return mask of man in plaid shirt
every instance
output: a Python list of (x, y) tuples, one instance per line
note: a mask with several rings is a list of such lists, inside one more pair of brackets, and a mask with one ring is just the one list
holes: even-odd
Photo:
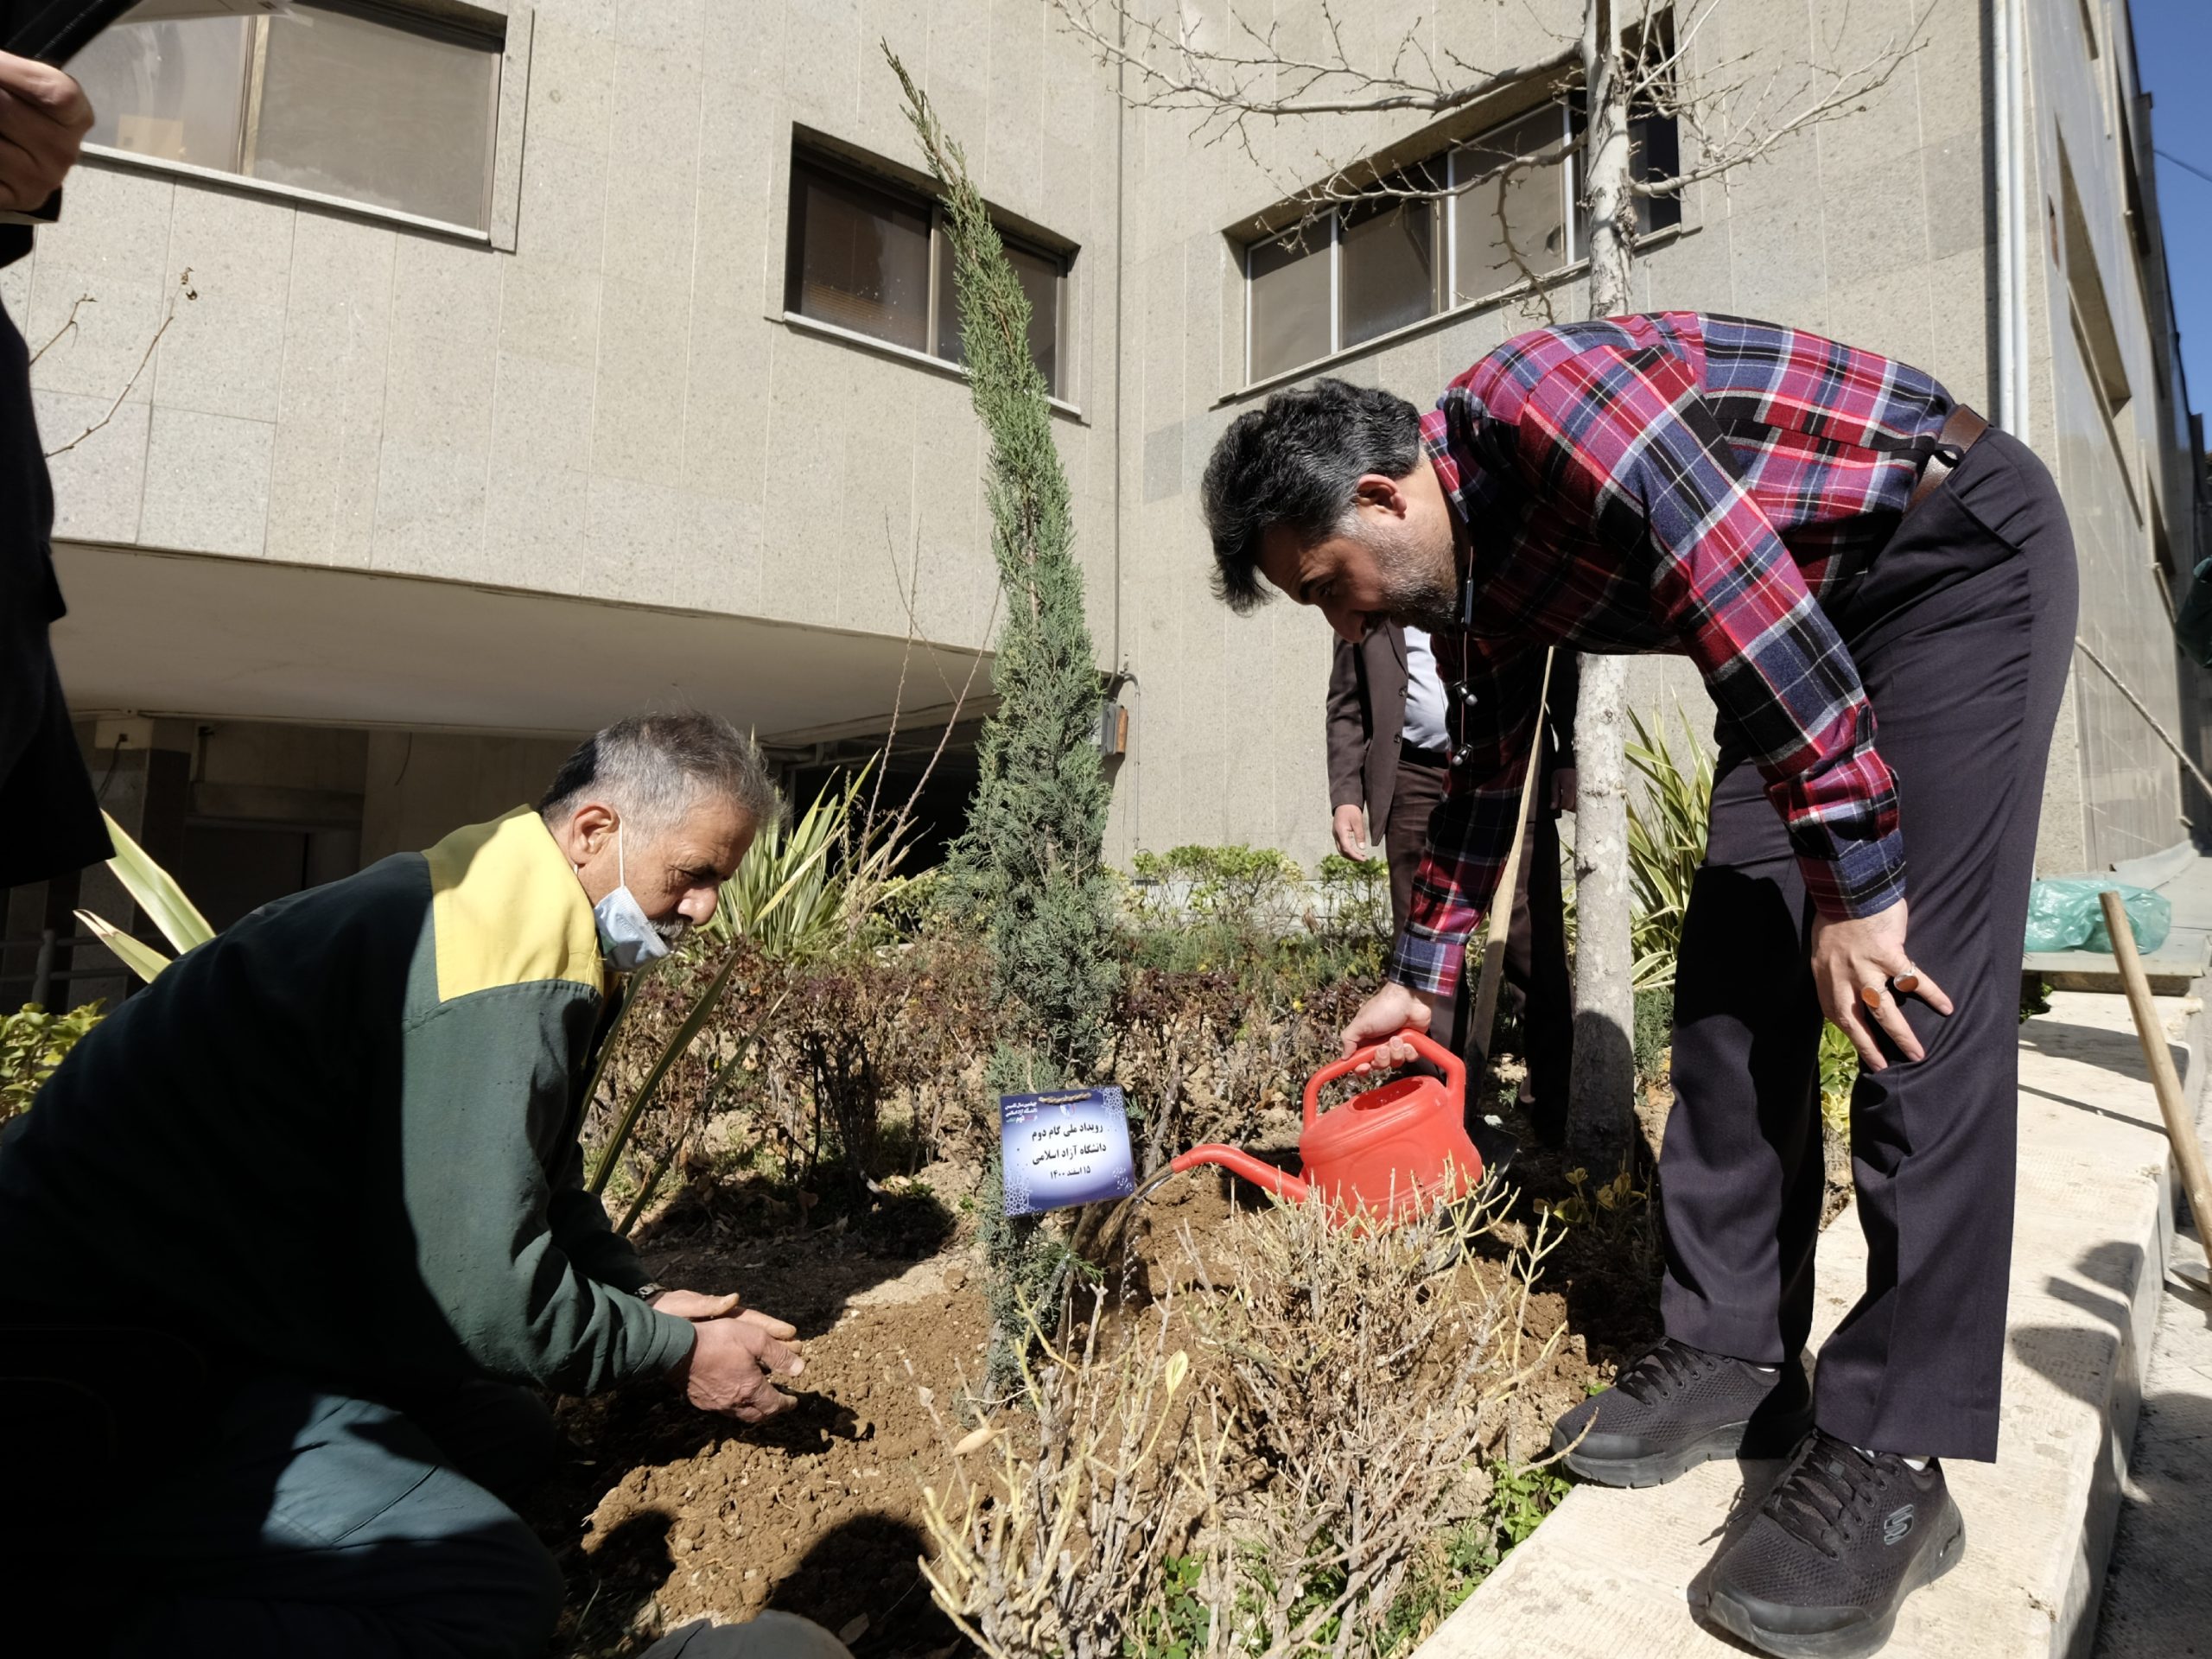
[[(1209, 463), (1204, 493), (1221, 596), (1241, 611), (1274, 588), (1321, 609), (1347, 639), (1384, 617), (1426, 627), (1458, 699), (1459, 746), (1388, 978), (1344, 1033), (1393, 1065), (1413, 1057), (1393, 1036), (1450, 998), (1512, 838), (1546, 649), (1688, 654), (1718, 705), (1719, 753), (1707, 855), (1682, 931), (1672, 1063), (1678, 1101), (1664, 1142), (1666, 1339), (1558, 1424), (1554, 1441), (1580, 1474), (1619, 1485), (1654, 1484), (1713, 1457), (1796, 1454), (1788, 1475), (1714, 1568), (1709, 1617), (1772, 1653), (1870, 1654), (1885, 1642), (1904, 1596), (1960, 1558), (1964, 1532), (1937, 1459), (1994, 1457), (2014, 1173), (2017, 975), (2044, 769), (2073, 636), (2076, 570), (2063, 507), (2036, 457), (1910, 365), (1798, 331), (1728, 316), (1676, 312), (1548, 327), (1511, 340), (1452, 382), (1427, 416), (1386, 392), (1327, 379), (1279, 394), (1230, 426)], [(1823, 1180), (1815, 1070), (1824, 1012), (1860, 1050), (1852, 1128), (1859, 1215), (1872, 1249), (1866, 1294), (1822, 1350), (1817, 1399), (1802, 1369)]]

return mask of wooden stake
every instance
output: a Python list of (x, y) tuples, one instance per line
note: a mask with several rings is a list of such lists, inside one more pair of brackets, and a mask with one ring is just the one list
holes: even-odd
[(1479, 1046), (1482, 1078), (1470, 1080), (1470, 1088), (1478, 1100), (1486, 1089), (1493, 1027), (1505, 951), (1509, 940), (1520, 863), (1526, 849), (1528, 819), (1534, 790), (1541, 770), (1548, 684), (1554, 653), (1548, 650), (1541, 683), (1535, 732), (1522, 791), (1514, 836), (1500, 875), (1487, 921), (1480, 974), (1467, 1039)]
[(2158, 1102), (2164, 1127), (2174, 1153), (2200, 1239), (2212, 1228), (2212, 1187), (2193, 1120), (2176, 1072), (2120, 893), (2108, 889), (2100, 895), (2105, 922)]

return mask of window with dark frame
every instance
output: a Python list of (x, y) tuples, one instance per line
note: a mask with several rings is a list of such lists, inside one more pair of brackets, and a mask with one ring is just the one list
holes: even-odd
[(489, 225), (505, 31), (364, 0), (302, 0), (293, 16), (231, 16), (118, 24), (105, 31), (68, 64), (98, 112), (88, 142), (140, 156), (202, 167), (478, 230)]
[[(941, 205), (922, 192), (866, 173), (829, 156), (799, 146), (792, 158), (785, 308), (793, 315), (957, 365), (964, 361), (950, 243)], [(1052, 396), (1065, 397), (1064, 346), (1069, 257), (1008, 233), (1002, 228), (1001, 240), (1033, 308), (1029, 340), (1032, 354)]]
[[(1267, 380), (1423, 320), (1472, 304), (1574, 263), (1587, 238), (1578, 137), (1581, 118), (1572, 101), (1547, 103), (1391, 176), (1368, 196), (1246, 246), (1247, 385)], [(1630, 118), (1631, 168), (1637, 179), (1669, 177), (1679, 170), (1678, 137), (1675, 119), (1655, 110), (1641, 110)], [(1639, 234), (1680, 225), (1682, 207), (1677, 197), (1637, 198)]]

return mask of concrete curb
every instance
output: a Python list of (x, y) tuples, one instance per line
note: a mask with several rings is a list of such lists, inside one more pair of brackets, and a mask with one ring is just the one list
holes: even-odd
[(2131, 1465), (2107, 1576), (2094, 1650), (2095, 1659), (2175, 1659), (2208, 1652), (2207, 1631), (2212, 1631), (2212, 1583), (2202, 1569), (2202, 1541), (2212, 1534), (2212, 1327), (2203, 1287), (2207, 1259), (2199, 1239), (2184, 1231), (2177, 1234)]
[[(2172, 1236), (2173, 1182), (2156, 1103), (2124, 1000), (2088, 992), (2064, 992), (2022, 1030), (2020, 1159), (1999, 1462), (1946, 1465), (1967, 1524), (1968, 1550), (1961, 1567), (1909, 1601), (1885, 1654), (1905, 1659), (2028, 1655), (2073, 1659), (2090, 1649)], [(1656, 1659), (1743, 1652), (1732, 1638), (1706, 1631), (1690, 1615), (1690, 1595), (1738, 1506), (1755, 1503), (1779, 1471), (1776, 1465), (1718, 1463), (1659, 1489), (1627, 1492), (1583, 1485), (1417, 1650), (1421, 1659)], [(1863, 1283), (1866, 1247), (1848, 1209), (1827, 1230), (1820, 1249), (1814, 1350), (1843, 1316)], [(2160, 998), (2159, 1008), (2192, 1098), (2201, 1091), (2212, 1018), (2196, 998)]]

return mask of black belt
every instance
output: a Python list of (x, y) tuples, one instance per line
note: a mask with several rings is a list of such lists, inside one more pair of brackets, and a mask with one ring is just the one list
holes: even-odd
[(1963, 461), (1966, 453), (1988, 429), (1988, 423), (1969, 406), (1957, 404), (1949, 412), (1933, 447), (1923, 460), (1920, 474), (1902, 512), (1907, 516), (1920, 505)]
[(1449, 750), (1442, 748), (1423, 748), (1402, 737), (1400, 759), (1401, 764), (1441, 769), (1449, 764)]

